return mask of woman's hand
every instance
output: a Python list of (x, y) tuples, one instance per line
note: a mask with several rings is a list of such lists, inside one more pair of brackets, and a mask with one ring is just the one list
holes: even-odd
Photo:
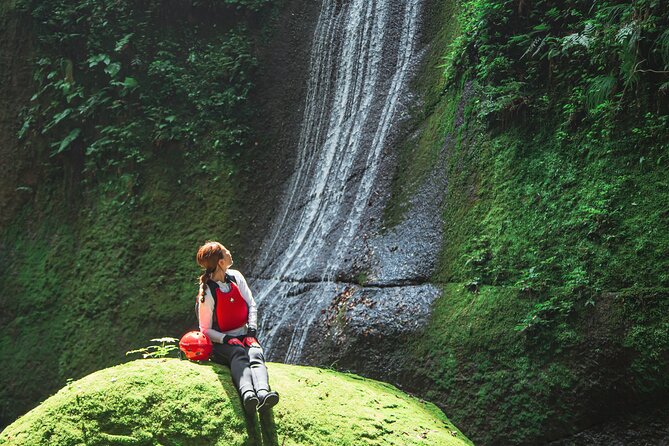
[(243, 344), (247, 347), (260, 347), (260, 345), (255, 337), (249, 336), (248, 336), (243, 339)]
[[(233, 337), (227, 341), (227, 344), (232, 345), (236, 345), (241, 346), (245, 345), (238, 339)], [(245, 339), (246, 341), (246, 338)]]

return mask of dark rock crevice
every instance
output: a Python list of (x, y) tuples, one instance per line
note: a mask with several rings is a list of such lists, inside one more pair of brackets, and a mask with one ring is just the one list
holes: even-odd
[(258, 70), (254, 80), (255, 86), (249, 97), (250, 104), (257, 113), (250, 123), (252, 144), (242, 153), (240, 163), (243, 167), (243, 173), (240, 177), (242, 192), (240, 201), (245, 213), (243, 219), (247, 222), (239, 240), (232, 241), (244, 265), (253, 265), (258, 256), (259, 247), (280, 207), (280, 198), (294, 167), (308, 81), (311, 42), (320, 8), (320, 1), (283, 0), (277, 3), (274, 16), (263, 41), (257, 47)]

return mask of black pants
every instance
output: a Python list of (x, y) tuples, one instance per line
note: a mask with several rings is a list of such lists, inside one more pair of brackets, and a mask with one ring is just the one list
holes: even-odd
[(213, 347), (212, 355), (211, 359), (217, 363), (226, 365), (230, 367), (233, 382), (241, 395), (250, 390), (260, 391), (261, 390), (270, 390), (267, 370), (265, 363), (263, 351), (261, 347), (248, 347), (236, 345), (222, 344), (215, 343)]

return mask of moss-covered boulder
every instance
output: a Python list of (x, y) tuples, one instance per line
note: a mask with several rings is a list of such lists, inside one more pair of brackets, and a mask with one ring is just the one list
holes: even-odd
[(349, 374), (309, 367), (274, 364), (269, 365), (270, 379), (274, 389), (281, 393), (281, 401), (271, 414), (263, 414), (254, 420), (245, 417), (227, 367), (211, 363), (200, 364), (174, 359), (150, 359), (131, 362), (96, 372), (70, 384), (7, 427), (0, 435), (0, 445), (115, 445), (120, 444), (147, 445), (320, 445), (462, 445), (471, 444), (449, 421), (437, 407), (409, 396), (390, 385)]

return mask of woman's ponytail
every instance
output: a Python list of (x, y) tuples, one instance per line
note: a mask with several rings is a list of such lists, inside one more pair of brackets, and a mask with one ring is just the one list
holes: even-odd
[(210, 279), (211, 273), (207, 270), (200, 276), (199, 281), (200, 281), (199, 286), (198, 296), (197, 297), (200, 303), (204, 303), (205, 299), (205, 289), (206, 285)]

